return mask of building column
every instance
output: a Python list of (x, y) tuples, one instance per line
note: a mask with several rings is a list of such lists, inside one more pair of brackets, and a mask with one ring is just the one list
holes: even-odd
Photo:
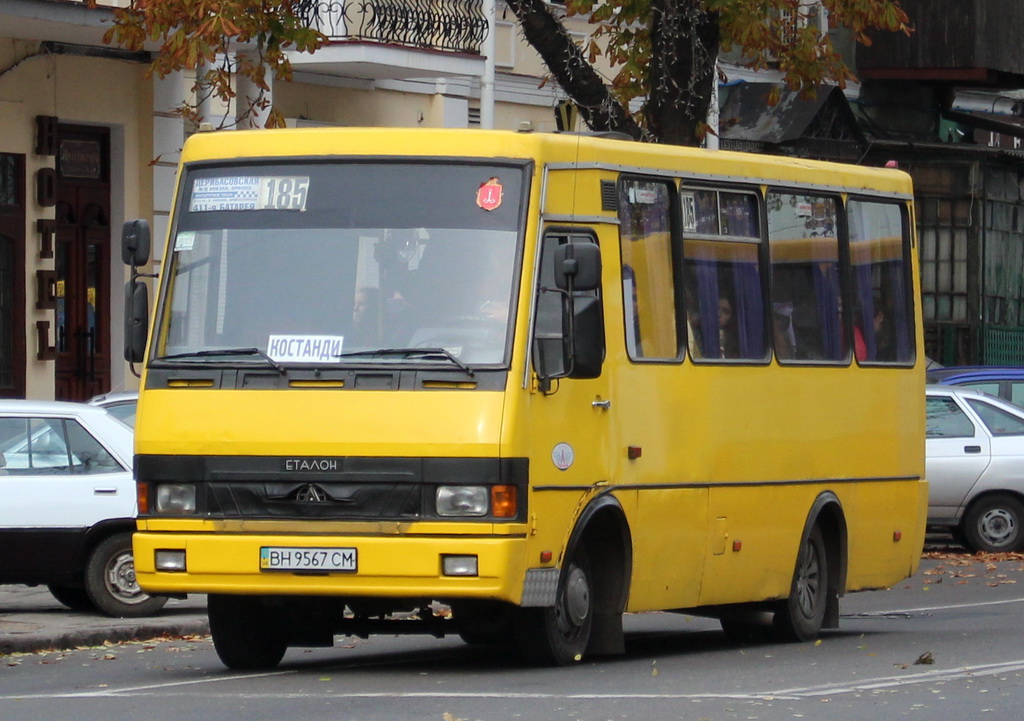
[[(272, 108), (273, 96), (273, 72), (268, 69), (265, 79), (268, 89), (264, 90), (260, 88), (247, 77), (235, 73), (236, 94), (235, 105), (236, 129), (244, 129), (256, 127), (261, 128), (265, 127)], [(242, 54), (236, 52), (236, 57)], [(259, 96), (262, 90), (262, 98)]]
[(175, 181), (180, 154), (186, 135), (185, 122), (179, 110), (190, 92), (190, 83), (182, 71), (169, 74), (163, 78), (154, 77), (153, 108), (153, 160), (152, 256), (154, 260), (154, 270), (159, 270), (160, 263), (169, 226), (171, 207), (174, 197)]

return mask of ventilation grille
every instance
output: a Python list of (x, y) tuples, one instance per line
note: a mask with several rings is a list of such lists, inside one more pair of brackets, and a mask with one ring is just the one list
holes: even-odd
[(617, 187), (615, 181), (607, 180), (601, 180), (601, 198), (602, 210), (618, 212)]

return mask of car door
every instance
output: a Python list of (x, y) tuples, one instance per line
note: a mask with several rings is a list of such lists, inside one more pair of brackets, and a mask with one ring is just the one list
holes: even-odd
[[(67, 567), (74, 557), (87, 530), (99, 522), (114, 518), (132, 518), (135, 510), (135, 497), (131, 471), (75, 418), (39, 416), (9, 417), (0, 417), (0, 453), (4, 461), (0, 473), (0, 539), (5, 552), (0, 555), (0, 575), (25, 573), (38, 574)], [(115, 432), (131, 433), (119, 427)]]
[(967, 404), (984, 425), (991, 437), (991, 462), (968, 497), (968, 501), (978, 494), (987, 491), (999, 491), (1008, 490), (1024, 494), (1024, 414), (1018, 414), (993, 402), (972, 398), (967, 400)]
[(991, 443), (987, 430), (965, 409), (954, 395), (930, 394), (927, 398), (926, 476), (929, 482), (929, 506), (928, 517), (930, 521), (949, 521), (955, 519), (969, 492), (976, 484), (991, 462)]

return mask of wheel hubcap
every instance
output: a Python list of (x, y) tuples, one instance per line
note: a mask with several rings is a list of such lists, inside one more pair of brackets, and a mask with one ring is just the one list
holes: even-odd
[(573, 565), (569, 568), (564, 591), (564, 595), (561, 602), (556, 608), (559, 628), (566, 637), (574, 635), (585, 623), (589, 614), (590, 606), (590, 591), (586, 575), (577, 565)]
[(1006, 545), (1013, 541), (1017, 534), (1017, 525), (1013, 514), (1004, 509), (997, 508), (988, 511), (982, 517), (979, 524), (979, 533), (986, 542), (993, 546), (1001, 546)]
[(142, 592), (137, 582), (132, 554), (126, 552), (117, 555), (109, 564), (105, 575), (106, 587), (110, 593), (124, 603), (134, 604), (144, 602), (149, 596)]
[(817, 546), (809, 541), (805, 549), (804, 560), (797, 581), (797, 599), (800, 612), (807, 618), (813, 618), (816, 612), (820, 590), (820, 560)]

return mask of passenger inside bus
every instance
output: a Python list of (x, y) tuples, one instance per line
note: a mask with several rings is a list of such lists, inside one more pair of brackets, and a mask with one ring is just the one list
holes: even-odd
[(722, 358), (736, 358), (740, 356), (739, 350), (737, 326), (732, 301), (727, 297), (722, 296), (718, 302), (718, 315), (720, 352)]
[(793, 360), (796, 356), (796, 341), (792, 321), (793, 307), (792, 303), (783, 303), (773, 303), (773, 330), (775, 354), (777, 358), (784, 360)]

